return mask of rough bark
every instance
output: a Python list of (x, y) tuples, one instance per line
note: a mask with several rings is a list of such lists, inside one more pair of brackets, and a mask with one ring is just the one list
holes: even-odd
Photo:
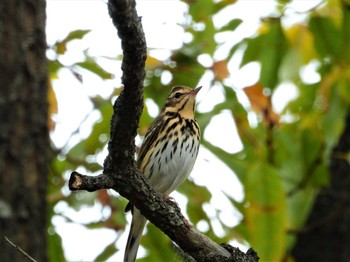
[(348, 158), (350, 151), (350, 112), (346, 120), (346, 127), (338, 143), (333, 150), (329, 168), (331, 177), (331, 182), (329, 187), (322, 190), (319, 194), (314, 205), (307, 222), (303, 230), (298, 235), (297, 243), (292, 251), (292, 255), (296, 258), (296, 261), (323, 261), (344, 262), (349, 261), (350, 255), (350, 166)]
[(50, 148), (47, 124), (48, 119), (47, 88), (47, 77), (45, 23), (46, 17), (45, 0), (1, 0), (0, 5), (0, 120), (0, 236), (1, 261), (24, 261), (22, 255), (2, 240), (5, 236), (38, 261), (47, 261), (46, 248), (46, 218), (47, 214), (46, 201), (46, 196), (48, 169), (48, 149)]
[(257, 261), (258, 259), (255, 253), (251, 250), (245, 254), (238, 249), (221, 246), (200, 233), (187, 223), (182, 215), (178, 206), (171, 201), (165, 201), (160, 193), (154, 190), (135, 166), (134, 154), (135, 150), (135, 138), (139, 121), (143, 106), (143, 82), (145, 75), (146, 44), (140, 18), (136, 13), (134, 0), (109, 0), (109, 7), (110, 15), (121, 39), (124, 57), (122, 64), (123, 75), (122, 80), (124, 87), (123, 91), (114, 104), (114, 114), (111, 121), (111, 137), (108, 147), (109, 153), (105, 161), (103, 174), (95, 177), (89, 177), (73, 171), (69, 183), (70, 190), (84, 190), (93, 191), (105, 188), (112, 188), (131, 201), (148, 219), (165, 233), (185, 252), (199, 261)]

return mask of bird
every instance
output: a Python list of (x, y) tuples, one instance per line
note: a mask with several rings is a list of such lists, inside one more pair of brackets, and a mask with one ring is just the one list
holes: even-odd
[[(139, 169), (155, 189), (162, 193), (165, 198), (185, 181), (188, 177), (194, 166), (198, 153), (200, 145), (200, 129), (195, 117), (196, 95), (200, 91), (201, 86), (194, 89), (184, 86), (174, 86), (169, 93), (160, 113), (152, 123), (146, 133), (139, 152), (136, 163)], [(124, 255), (124, 262), (132, 262), (136, 260), (137, 253), (140, 242), (147, 219), (142, 215), (140, 211), (129, 202), (124, 211), (132, 211), (132, 219), (129, 233)]]

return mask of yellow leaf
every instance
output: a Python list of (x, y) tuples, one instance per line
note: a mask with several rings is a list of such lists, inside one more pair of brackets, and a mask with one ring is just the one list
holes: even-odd
[(269, 23), (265, 22), (264, 21), (258, 29), (258, 31), (259, 35), (263, 35), (269, 32), (270, 28), (270, 27)]
[(316, 54), (314, 47), (314, 41), (313, 37), (311, 33), (305, 25), (301, 24), (296, 24), (288, 28), (285, 32), (285, 34), (291, 46), (296, 49), (299, 53), (303, 63), (306, 64), (311, 60), (315, 58)]
[(146, 61), (146, 69), (149, 70), (153, 70), (161, 66), (162, 65), (163, 65), (162, 61), (159, 60), (149, 55), (148, 54)]

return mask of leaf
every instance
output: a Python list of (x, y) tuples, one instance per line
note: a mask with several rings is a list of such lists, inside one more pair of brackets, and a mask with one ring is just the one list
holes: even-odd
[(212, 69), (214, 73), (216, 79), (220, 81), (221, 81), (227, 78), (230, 74), (228, 68), (227, 61), (223, 60), (219, 61), (217, 61), (213, 64)]
[(103, 79), (113, 79), (114, 75), (106, 71), (100, 66), (96, 63), (96, 61), (89, 57), (87, 57), (87, 59), (83, 62), (81, 62), (75, 63), (75, 66), (78, 66), (83, 68), (99, 76)]
[(293, 0), (278, 0), (278, 2), (279, 4), (284, 6), (291, 2)]
[(342, 54), (341, 49), (342, 51), (342, 37), (341, 33), (333, 21), (333, 20), (327, 17), (313, 16), (310, 21), (309, 26), (315, 40), (314, 41), (316, 48), (321, 57), (341, 58)]
[(76, 30), (71, 32), (64, 38), (64, 39), (55, 43), (54, 48), (56, 50), (57, 54), (64, 55), (67, 50), (67, 43), (73, 40), (82, 39), (86, 34), (90, 32), (90, 30)]
[(263, 36), (263, 44), (260, 55), (261, 69), (260, 81), (264, 86), (272, 89), (275, 88), (278, 82), (279, 73), (279, 69), (287, 49), (287, 42), (283, 33), (280, 20), (278, 19), (273, 19), (270, 23), (270, 27), (268, 33)]
[(189, 10), (190, 12), (190, 14), (195, 22), (205, 21), (209, 19), (212, 15), (213, 13), (213, 9), (215, 6), (214, 2), (211, 0), (203, 0), (201, 1), (194, 1), (192, 2)]
[(226, 7), (227, 7), (237, 2), (237, 0), (223, 0), (215, 2), (214, 1), (215, 5), (213, 11), (213, 13), (217, 13)]
[(350, 59), (350, 49), (348, 48), (350, 45), (350, 7), (349, 9), (350, 4), (348, 0), (347, 2), (349, 3), (342, 2), (343, 6), (344, 5), (342, 9), (343, 15), (343, 21), (342, 28), (343, 34), (342, 32), (343, 38), (343, 42), (344, 42), (342, 51), (344, 56), (344, 60), (349, 61)]
[(47, 252), (49, 261), (66, 261), (62, 245), (62, 239), (60, 235), (55, 231), (53, 226), (51, 224), (48, 229), (49, 234), (48, 235), (47, 240), (48, 238), (48, 250)]
[(86, 192), (82, 191), (80, 192), (76, 192), (72, 194), (67, 198), (66, 197), (66, 202), (68, 203), (71, 208), (75, 209), (75, 211), (79, 211), (83, 208), (90, 207), (94, 206), (96, 202), (96, 192)]
[(245, 42), (247, 46), (242, 59), (241, 63), (241, 67), (248, 63), (253, 61), (257, 61), (261, 63), (260, 81), (263, 86), (272, 89), (276, 87), (279, 80), (279, 74), (280, 66), (286, 53), (288, 45), (283, 32), (280, 19), (276, 18), (271, 18), (266, 20), (260, 29), (261, 33), (258, 37), (250, 39), (246, 39)]
[(257, 113), (258, 114), (262, 115), (264, 121), (268, 126), (272, 125), (273, 126), (277, 125), (279, 122), (279, 117), (273, 110), (271, 103), (270, 98), (264, 94), (262, 85), (258, 83), (257, 84), (250, 86), (244, 88), (243, 90), (248, 97), (249, 100), (253, 111)]
[(246, 44), (246, 48), (245, 48), (243, 57), (240, 64), (240, 67), (242, 67), (247, 64), (254, 61), (259, 61), (260, 47), (261, 49), (262, 43), (262, 38), (263, 37), (259, 36), (255, 38), (251, 38), (245, 39), (242, 43), (242, 47), (244, 42), (245, 46)]
[(68, 42), (72, 40), (81, 39), (92, 30), (76, 30), (71, 32), (70, 32), (64, 40), (62, 40), (62, 41)]
[(109, 138), (109, 133), (108, 133), (110, 126), (110, 117), (112, 114), (112, 110), (113, 110), (111, 105), (107, 103), (105, 103), (99, 108), (102, 116), (93, 126), (92, 131), (88, 138), (84, 140), (84, 144), (85, 148), (84, 149), (85, 153), (89, 155), (93, 155), (102, 150), (103, 146), (105, 145)]
[(234, 31), (243, 21), (240, 19), (233, 19), (229, 21), (229, 23), (222, 27), (221, 27), (219, 31), (221, 32), (224, 31)]
[(148, 53), (146, 61), (146, 70), (154, 70), (159, 67), (163, 65), (163, 62), (152, 56), (151, 57)]
[[(313, 59), (314, 59), (316, 54), (314, 44), (315, 44), (313, 36), (309, 30), (308, 29), (306, 25), (302, 24), (295, 24), (289, 28), (285, 30), (285, 34), (287, 38), (289, 43), (293, 49), (296, 49), (296, 52), (292, 52), (294, 56), (298, 56), (300, 57), (303, 64), (307, 64), (308, 63)], [(296, 67), (297, 70), (300, 67)]]
[(328, 102), (329, 106), (326, 111), (324, 116), (320, 118), (320, 122), (319, 123), (322, 129), (327, 147), (328, 154), (332, 149), (332, 147), (338, 140), (342, 132), (344, 127), (345, 121), (344, 121), (348, 112), (350, 106), (347, 100), (343, 98), (340, 92), (338, 92), (342, 90), (342, 86), (348, 89), (350, 82), (346, 81), (338, 80), (330, 91), (329, 98), (328, 96), (329, 101)]
[(246, 173), (247, 166), (244, 160), (240, 159), (239, 154), (234, 154), (228, 153), (222, 149), (218, 147), (213, 145), (209, 142), (203, 139), (202, 144), (216, 156), (224, 163), (236, 174), (238, 179), (242, 182)]
[(244, 212), (244, 221), (247, 231), (247, 239), (250, 244), (257, 252), (262, 261), (282, 261), (284, 255), (286, 244), (286, 229), (287, 225), (286, 206), (286, 200), (284, 191), (281, 182), (278, 171), (264, 162), (257, 162), (251, 166), (246, 175), (244, 183), (245, 187), (245, 202), (246, 208)]
[(48, 65), (49, 77), (53, 79), (57, 79), (58, 77), (57, 78), (57, 73), (59, 70), (59, 69), (63, 68), (63, 65), (57, 60), (48, 60)]
[(180, 192), (184, 194), (192, 200), (188, 202), (187, 207), (187, 212), (189, 216), (191, 222), (195, 225), (200, 221), (204, 219), (205, 220), (209, 222), (209, 220), (206, 214), (203, 209), (203, 204), (208, 203), (209, 203), (211, 198), (211, 194), (207, 188), (205, 187), (199, 186), (188, 180), (177, 190)]
[(300, 190), (291, 196), (287, 198), (288, 220), (288, 229), (297, 231), (301, 229), (305, 223), (307, 219), (315, 200), (316, 193), (315, 189), (307, 188), (306, 189)]
[(172, 261), (174, 257), (174, 251), (172, 247), (170, 239), (156, 227), (152, 224), (148, 222), (147, 229), (147, 234), (142, 237), (141, 241), (141, 245), (147, 249), (148, 255), (142, 259), (138, 259), (138, 261), (145, 261), (143, 262), (150, 261)]

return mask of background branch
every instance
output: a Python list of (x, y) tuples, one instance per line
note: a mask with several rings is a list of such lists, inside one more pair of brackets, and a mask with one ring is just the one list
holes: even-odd
[(4, 237), (4, 241), (12, 247), (14, 248), (29, 261), (34, 262), (38, 262), (28, 254), (18, 246), (16, 245), (5, 236)]
[(230, 249), (219, 245), (204, 235), (200, 233), (184, 219), (177, 204), (171, 201), (165, 201), (162, 195), (151, 187), (146, 179), (136, 167), (134, 158), (135, 146), (135, 138), (139, 121), (143, 107), (143, 82), (145, 75), (146, 43), (140, 19), (135, 9), (135, 0), (110, 0), (108, 4), (109, 12), (122, 43), (123, 55), (122, 68), (123, 72), (122, 81), (124, 88), (113, 107), (114, 111), (111, 122), (110, 140), (108, 146), (108, 155), (105, 160), (103, 174), (96, 177), (88, 177), (73, 171), (69, 183), (70, 190), (86, 190), (91, 191), (108, 188), (113, 189), (131, 201), (142, 213), (148, 219), (165, 233), (184, 251), (199, 261), (258, 261), (256, 253), (250, 251), (246, 254), (235, 248)]

